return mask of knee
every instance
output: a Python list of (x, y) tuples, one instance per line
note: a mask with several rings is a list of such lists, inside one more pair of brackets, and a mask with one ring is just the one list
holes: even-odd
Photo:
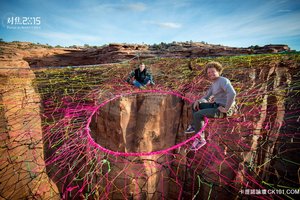
[(138, 86), (141, 84), (137, 81), (135, 79), (132, 83), (134, 84), (132, 85)]
[(199, 119), (203, 119), (204, 117), (204, 116), (201, 111), (197, 111), (199, 112), (194, 112), (193, 115), (194, 118)]

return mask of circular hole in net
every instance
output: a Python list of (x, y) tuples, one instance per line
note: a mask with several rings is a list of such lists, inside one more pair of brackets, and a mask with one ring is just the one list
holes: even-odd
[(194, 138), (193, 137), (185, 141), (178, 140), (178, 134), (183, 131), (190, 119), (186, 115), (189, 111), (191, 101), (177, 93), (173, 92), (153, 91), (142, 91), (140, 92), (126, 94), (112, 99), (101, 105), (93, 115), (88, 125), (90, 136), (95, 145), (102, 150), (115, 155), (134, 156), (158, 154), (170, 151), (180, 147)]

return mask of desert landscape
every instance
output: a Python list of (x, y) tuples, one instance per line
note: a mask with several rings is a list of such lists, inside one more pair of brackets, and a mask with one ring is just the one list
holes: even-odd
[[(247, 195), (250, 189), (263, 191), (287, 189), (299, 189), (299, 114), (300, 54), (285, 45), (252, 46), (248, 48), (240, 48), (196, 42), (183, 42), (163, 43), (156, 45), (134, 44), (110, 44), (99, 47), (54, 47), (26, 42), (2, 42), (0, 44), (0, 126), (1, 134), (0, 195), (1, 199), (248, 199), (295, 199), (299, 193), (282, 194), (276, 193), (263, 195), (259, 194)], [(229, 78), (237, 92), (238, 114), (229, 118), (208, 120), (205, 132), (208, 144), (196, 152), (188, 150), (194, 138), (180, 135), (189, 123), (191, 118), (191, 103), (202, 96), (209, 85), (203, 73), (204, 65), (210, 61), (219, 61), (224, 67), (224, 76)], [(125, 81), (129, 72), (143, 61), (152, 73), (156, 84), (143, 90), (135, 88)]]

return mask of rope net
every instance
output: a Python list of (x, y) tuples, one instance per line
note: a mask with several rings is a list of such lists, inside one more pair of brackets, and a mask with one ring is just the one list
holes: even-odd
[[(144, 90), (135, 88), (124, 81), (137, 62), (133, 60), (129, 63), (84, 67), (69, 67), (34, 70), (35, 78), (32, 85), (40, 97), (41, 108), (40, 112), (23, 113), (29, 122), (41, 115), (41, 123), (30, 123), (30, 126), (42, 126), (42, 140), (35, 141), (33, 134), (28, 137), (33, 141), (25, 141), (29, 149), (44, 149), (44, 155), (31, 156), (26, 168), (31, 177), (19, 177), (18, 181), (27, 180), (27, 185), (45, 172), (57, 187), (59, 195), (62, 199), (229, 199), (245, 197), (251, 199), (279, 199), (294, 198), (293, 194), (267, 193), (272, 189), (299, 189), (299, 101), (299, 73), (294, 63), (299, 63), (299, 54), (277, 55), (236, 56), (230, 57), (187, 59), (161, 58), (144, 60), (154, 76), (156, 84)], [(108, 109), (113, 113), (112, 104), (126, 98), (138, 98), (139, 94), (154, 98), (174, 96), (181, 106), (179, 121), (171, 135), (167, 136), (168, 141), (164, 142), (162, 135), (155, 138), (163, 145), (148, 151), (136, 147), (118, 148), (118, 144), (103, 145), (109, 141), (120, 141), (122, 134), (112, 134), (120, 129), (111, 117), (102, 117), (108, 130), (98, 128), (107, 134), (106, 141), (99, 142), (94, 137), (92, 123)], [(188, 150), (197, 135), (184, 136), (180, 135), (191, 121), (191, 103), (202, 96), (210, 85), (203, 75), (204, 64), (211, 60), (220, 61), (225, 68), (223, 75), (230, 79), (237, 92), (238, 113), (232, 117), (221, 119), (208, 119), (203, 128), (207, 141), (206, 145), (197, 151)], [(9, 155), (1, 163), (1, 175), (8, 178), (13, 175), (4, 172), (13, 155)], [(34, 170), (31, 163), (38, 163), (38, 159), (45, 159), (46, 170)], [(21, 126), (17, 138), (10, 142), (20, 142), (26, 133)], [(26, 156), (21, 154), (19, 164), (26, 165)], [(12, 104), (22, 102), (15, 96), (11, 100)], [(154, 138), (147, 140), (147, 145), (154, 144)], [(168, 109), (168, 115), (172, 115), (173, 109)], [(21, 82), (14, 87), (24, 87)], [(32, 196), (38, 196), (38, 192), (33, 192)], [(4, 114), (12, 111), (3, 109)], [(22, 108), (12, 112), (22, 112)], [(116, 108), (122, 109), (118, 102)], [(26, 121), (20, 125), (26, 127)], [(174, 143), (167, 142), (173, 138)], [(10, 131), (8, 126), (4, 132)], [(146, 106), (152, 107), (151, 102)], [(11, 117), (17, 122), (17, 118)], [(4, 186), (0, 192), (4, 192)]]

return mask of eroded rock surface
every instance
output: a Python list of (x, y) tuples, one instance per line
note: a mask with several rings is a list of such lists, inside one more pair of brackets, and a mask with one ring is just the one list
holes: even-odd
[(114, 151), (129, 152), (149, 152), (161, 150), (168, 148), (175, 144), (176, 136), (179, 131), (179, 127), (182, 122), (181, 118), (184, 101), (180, 98), (176, 96), (156, 93), (142, 93), (140, 94), (134, 94), (122, 97), (119, 99), (108, 103), (106, 106), (102, 107), (94, 117), (90, 126), (92, 135), (96, 142), (102, 146)]
[[(1, 146), (0, 153), (1, 157), (0, 166), (0, 191), (1, 199), (7, 199), (11, 200), (18, 199), (59, 199), (58, 190), (56, 186), (48, 176), (46, 172), (44, 156), (44, 151), (40, 113), (40, 98), (34, 87), (32, 82), (35, 77), (34, 73), (30, 70), (28, 65), (24, 64), (19, 70), (5, 69), (0, 69), (0, 142)], [(19, 62), (9, 64), (13, 66), (21, 64)]]
[(37, 45), (26, 42), (19, 42), (5, 43), (0, 43), (0, 48), (2, 52), (0, 59), (2, 65), (7, 66), (22, 66), (28, 62), (31, 67), (67, 66), (88, 65), (106, 63), (113, 63), (131, 59), (137, 57), (142, 59), (160, 57), (193, 58), (209, 56), (229, 56), (246, 54), (259, 54), (268, 53), (289, 52), (292, 50), (286, 45), (266, 45), (262, 47), (258, 47), (240, 48), (200, 43), (175, 43), (167, 45), (151, 45), (153, 46), (134, 44), (109, 44), (109, 45), (97, 48), (81, 48), (83, 47), (75, 48), (55, 48), (43, 45)]
[[(26, 57), (23, 50), (17, 51), (9, 49), (10, 53), (1, 56), (1, 65), (13, 67), (20, 66), (19, 70), (9, 69), (1, 69), (0, 101), (1, 105), (1, 195), (8, 199), (25, 198), (58, 198), (59, 193), (76, 198), (91, 194), (95, 200), (104, 197), (110, 199), (159, 199), (163, 198), (174, 199), (181, 197), (191, 199), (197, 194), (200, 199), (215, 198), (231, 199), (239, 197), (238, 190), (247, 186), (255, 188), (257, 180), (268, 181), (272, 184), (283, 183), (288, 187), (299, 187), (297, 174), (299, 159), (298, 153), (299, 135), (297, 120), (299, 116), (299, 95), (296, 90), (299, 86), (299, 63), (296, 55), (288, 56), (260, 57), (255, 61), (255, 57), (239, 58), (223, 58), (222, 62), (226, 67), (223, 74), (231, 80), (239, 95), (238, 100), (242, 116), (230, 119), (218, 120), (210, 120), (206, 133), (208, 144), (196, 153), (188, 152), (188, 146), (168, 154), (122, 158), (108, 155), (99, 151), (92, 151), (80, 137), (74, 142), (81, 142), (80, 151), (68, 149), (70, 143), (66, 143), (66, 157), (61, 156), (60, 165), (56, 159), (55, 148), (48, 146), (44, 150), (40, 114), (47, 114), (40, 110), (40, 102), (45, 103), (50, 120), (58, 123), (63, 117), (64, 103), (75, 105), (73, 112), (80, 105), (93, 101), (84, 95), (91, 93), (91, 97), (100, 90), (111, 91), (111, 80), (120, 73), (128, 74), (129, 68), (98, 68), (92, 71), (85, 69), (81, 72), (69, 70), (40, 73), (39, 77), (35, 77), (24, 58), (29, 58), (29, 62), (35, 62), (34, 66), (45, 66), (49, 64), (92, 64), (99, 60), (82, 57), (81, 50), (76, 50), (78, 57), (73, 61), (75, 53), (71, 53), (69, 58), (54, 56), (55, 50), (50, 54), (47, 50), (37, 60), (37, 54), (44, 51), (37, 49), (34, 57), (29, 51)], [(185, 139), (176, 137), (176, 133), (183, 131), (190, 121), (190, 108), (176, 97), (163, 95), (133, 95), (110, 102), (96, 115), (90, 127), (95, 141), (99, 144), (114, 151), (129, 152), (149, 152), (167, 148)], [(187, 96), (188, 91), (198, 95), (208, 87), (202, 76), (197, 81), (197, 68), (203, 65), (201, 60), (193, 60), (193, 68), (189, 69), (185, 60), (170, 61), (165, 59), (151, 65), (158, 85), (177, 89)], [(48, 133), (58, 132), (67, 137), (58, 139), (57, 149), (63, 146), (60, 140), (67, 142), (72, 127), (60, 127)], [(47, 166), (52, 169), (50, 175), (46, 171), (43, 151), (50, 152), (53, 163)], [(130, 48), (116, 45), (108, 53), (119, 51)], [(41, 100), (35, 89), (41, 89), (45, 93)], [(37, 78), (39, 82), (36, 88), (32, 87), (32, 81)], [(178, 87), (177, 83), (186, 83), (188, 88)], [(56, 186), (48, 176), (55, 177)], [(99, 77), (105, 75), (107, 79), (99, 81)], [(224, 46), (216, 52), (222, 54)], [(208, 49), (199, 52), (213, 53)], [(190, 57), (186, 50), (183, 57)], [(118, 54), (120, 59), (124, 59), (123, 54)], [(133, 47), (140, 51), (144, 47)], [(75, 94), (85, 99), (75, 98)], [(179, 54), (181, 50), (173, 47)], [(128, 52), (129, 58), (134, 55)], [(92, 195), (90, 188), (95, 189)], [(119, 87), (129, 87), (124, 84)], [(70, 120), (68, 126), (72, 125)]]

